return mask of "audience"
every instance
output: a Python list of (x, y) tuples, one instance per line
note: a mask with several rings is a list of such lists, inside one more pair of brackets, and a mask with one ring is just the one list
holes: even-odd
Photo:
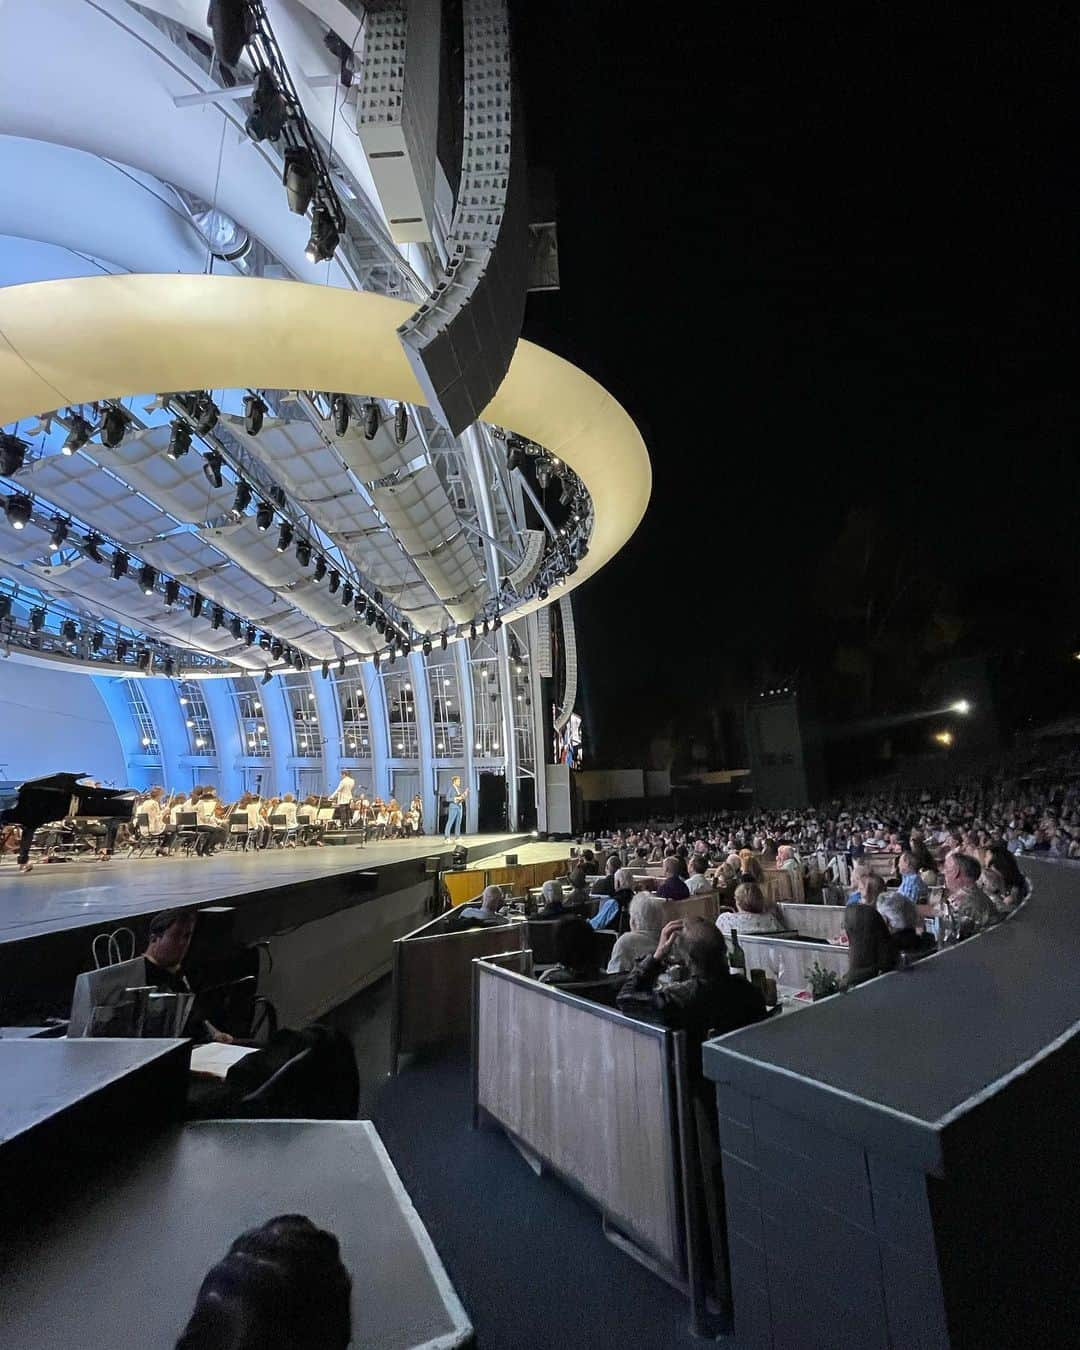
[(767, 908), (764, 894), (760, 886), (753, 882), (743, 882), (736, 887), (734, 894), (735, 912), (721, 913), (716, 921), (716, 928), (726, 936), (734, 931), (740, 933), (764, 933), (781, 931), (783, 926), (774, 909)]
[(689, 897), (690, 891), (680, 875), (680, 859), (674, 855), (670, 855), (663, 860), (663, 866), (664, 878), (657, 888), (657, 894), (664, 899), (673, 901), (684, 900)]
[[(447, 922), (451, 932), (474, 927), (495, 926), (505, 922), (502, 912), (505, 904), (505, 899), (499, 886), (489, 885), (484, 890), (478, 902), (470, 902), (452, 911)], [(561, 898), (561, 887), (559, 891)]]
[(666, 914), (665, 901), (645, 890), (633, 895), (629, 905), (629, 919), (630, 931), (619, 937), (615, 942), (607, 968), (608, 972), (612, 974), (631, 970), (638, 959), (655, 951)]
[(689, 876), (686, 882), (687, 889), (690, 895), (705, 891), (711, 891), (714, 886), (706, 874), (709, 866), (707, 856), (703, 853), (695, 852), (689, 863)]
[(572, 914), (579, 914), (581, 910), (581, 905), (572, 903), (569, 896), (565, 895), (562, 883), (554, 879), (549, 879), (542, 884), (541, 891), (544, 904), (534, 917), (541, 919), (550, 919), (559, 918)]
[(915, 904), (924, 903), (928, 898), (929, 891), (926, 882), (921, 878), (917, 855), (911, 850), (905, 850), (899, 855), (898, 866), (900, 877), (899, 892)]
[(967, 937), (992, 925), (1001, 914), (992, 901), (977, 883), (982, 869), (974, 858), (959, 852), (951, 852), (946, 856), (943, 867), (947, 906), (959, 938)]
[(565, 985), (595, 981), (603, 978), (604, 972), (597, 961), (597, 941), (594, 931), (586, 920), (578, 915), (572, 915), (561, 920), (556, 927), (554, 941), (557, 964), (541, 974), (541, 982), (548, 984)]
[(632, 871), (628, 868), (618, 868), (612, 876), (613, 890), (611, 897), (600, 906), (596, 915), (589, 921), (594, 930), (610, 929), (624, 935), (629, 924), (628, 911), (634, 895)]

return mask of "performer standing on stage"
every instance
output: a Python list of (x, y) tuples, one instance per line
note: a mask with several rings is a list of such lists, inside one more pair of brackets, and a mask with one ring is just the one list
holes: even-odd
[(454, 775), (451, 780), (451, 790), (448, 796), (449, 806), (444, 838), (444, 842), (449, 842), (452, 832), (460, 838), (465, 804), (468, 794), (468, 789), (462, 789), (460, 776)]
[(332, 794), (335, 818), (339, 821), (342, 829), (348, 829), (351, 819), (355, 781), (348, 771), (344, 769), (340, 782)]
[(416, 793), (411, 800), (409, 814), (412, 833), (419, 835), (424, 834), (423, 823), (423, 802), (420, 794)]

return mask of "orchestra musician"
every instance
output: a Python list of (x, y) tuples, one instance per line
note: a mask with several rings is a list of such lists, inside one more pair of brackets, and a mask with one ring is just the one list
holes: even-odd
[(451, 779), (451, 788), (448, 794), (448, 815), (445, 829), (444, 842), (448, 843), (452, 832), (460, 838), (465, 805), (468, 795), (468, 788), (462, 788), (460, 776), (454, 775)]
[(401, 837), (403, 826), (403, 815), (401, 807), (393, 795), (387, 805), (387, 835), (391, 838)]
[(423, 835), (423, 803), (420, 793), (415, 793), (412, 798), (408, 814), (408, 822), (409, 833), (417, 835)]
[(346, 768), (337, 787), (331, 795), (335, 809), (335, 816), (343, 829), (347, 828), (351, 819), (355, 780)]
[(157, 785), (136, 808), (136, 815), (143, 814), (148, 818), (148, 833), (156, 842), (155, 856), (167, 856), (176, 832), (169, 823), (167, 809), (163, 807), (164, 789)]
[[(290, 830), (298, 830), (298, 810), (293, 793), (286, 793), (278, 806), (277, 814), (285, 817), (286, 826)], [(296, 839), (295, 834), (291, 839), (287, 839), (286, 847), (296, 847)]]
[(218, 813), (219, 805), (214, 788), (208, 786), (197, 790), (199, 794), (195, 808), (199, 827), (198, 838), (195, 845), (196, 855), (204, 857), (209, 856), (226, 841), (228, 831), (222, 825)]

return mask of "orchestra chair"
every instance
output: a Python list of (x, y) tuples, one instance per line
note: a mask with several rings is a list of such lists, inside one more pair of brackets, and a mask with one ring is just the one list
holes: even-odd
[(230, 819), (226, 845), (235, 851), (240, 850), (247, 851), (251, 831), (246, 813), (242, 820)]
[(139, 812), (136, 816), (134, 822), (134, 833), (129, 842), (127, 855), (129, 859), (137, 851), (140, 857), (149, 849), (156, 849), (159, 839), (150, 833), (150, 820), (148, 814)]
[(299, 829), (298, 824), (290, 825), (285, 814), (275, 813), (269, 817), (272, 840), (278, 847), (282, 847), (289, 842), (295, 842)]
[(197, 812), (193, 811), (176, 812), (177, 829), (176, 834), (176, 841), (179, 846), (186, 854), (190, 855), (199, 839), (200, 831)]

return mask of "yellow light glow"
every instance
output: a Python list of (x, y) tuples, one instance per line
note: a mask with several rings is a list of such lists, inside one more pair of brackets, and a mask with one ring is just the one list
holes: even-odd
[(947, 731), (942, 731), (934, 734), (934, 740), (940, 744), (947, 747), (953, 743), (953, 736), (951, 732)]

